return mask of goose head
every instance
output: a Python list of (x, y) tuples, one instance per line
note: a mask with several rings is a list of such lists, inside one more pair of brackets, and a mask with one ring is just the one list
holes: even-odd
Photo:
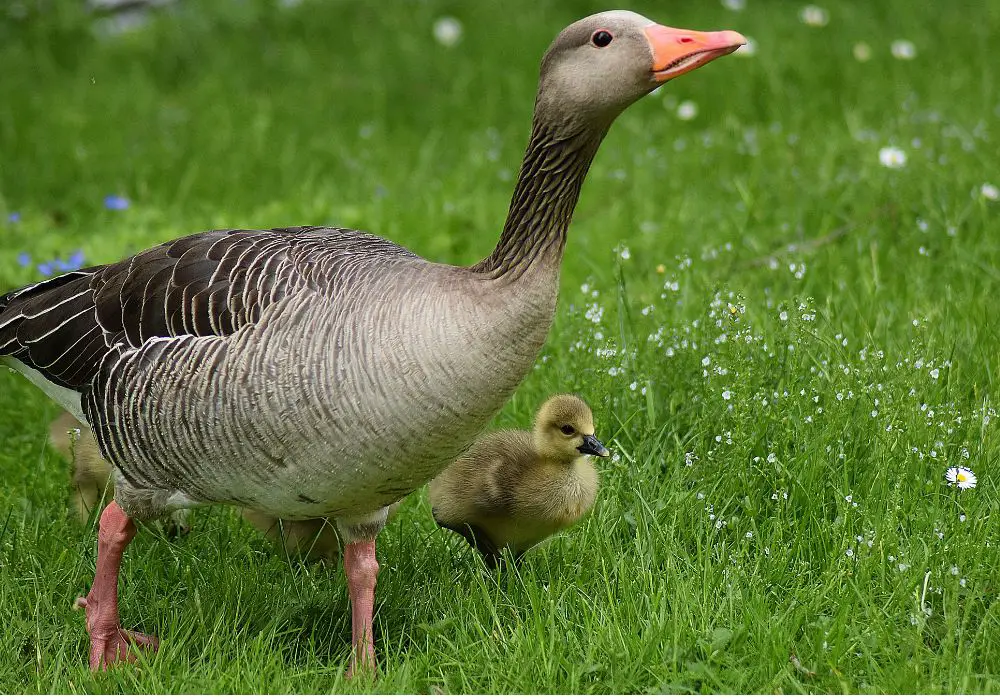
[(546, 459), (562, 463), (571, 463), (583, 455), (591, 455), (607, 457), (610, 453), (595, 436), (592, 411), (582, 399), (573, 395), (557, 395), (550, 398), (540, 407), (535, 420), (533, 438), (537, 451)]
[[(662, 84), (736, 50), (747, 40), (735, 31), (701, 32), (668, 28), (630, 11), (608, 11), (586, 17), (566, 27), (553, 41), (542, 60), (531, 134), (500, 241), (492, 253), (471, 269), (490, 278), (516, 279), (536, 261), (542, 261), (542, 269), (557, 270), (561, 260), (567, 229), (589, 166), (612, 122), (627, 107)], [(548, 275), (554, 295), (556, 275)]]
[(734, 51), (747, 41), (736, 31), (703, 32), (666, 27), (631, 11), (608, 11), (586, 17), (570, 25), (559, 34), (550, 46), (542, 61), (537, 102), (537, 109), (552, 119), (572, 123), (587, 122), (607, 126), (628, 106), (664, 83)]

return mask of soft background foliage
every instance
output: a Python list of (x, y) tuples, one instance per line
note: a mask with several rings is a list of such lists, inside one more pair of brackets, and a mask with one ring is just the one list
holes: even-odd
[[(1000, 692), (1000, 543), (996, 373), (1000, 368), (996, 299), (1000, 293), (998, 2), (827, 1), (820, 14), (788, 1), (633, 2), (632, 8), (668, 25), (739, 30), (753, 38), (756, 52), (726, 58), (666, 86), (621, 117), (598, 155), (571, 230), (558, 318), (538, 367), (498, 418), (497, 425), (525, 425), (548, 393), (576, 390), (593, 404), (599, 432), (618, 457), (605, 465), (598, 509), (585, 523), (531, 552), (518, 571), (488, 574), (454, 537), (434, 529), (422, 490), (382, 534), (376, 627), (382, 674), (370, 687), (383, 692), (805, 692)], [(500, 228), (526, 137), (539, 56), (560, 27), (606, 5), (591, 1), (409, 2), (182, 0), (128, 33), (94, 20), (77, 1), (5, 2), (0, 18), (0, 289), (23, 285), (64, 266), (110, 262), (159, 241), (206, 228), (336, 224), (376, 231), (434, 260), (469, 264), (489, 251)], [(87, 671), (83, 615), (69, 607), (93, 577), (95, 530), (68, 521), (68, 466), (46, 447), (47, 425), (59, 410), (23, 379), (3, 375), (0, 392), (0, 690), (58, 692), (323, 692), (367, 687), (342, 680), (350, 639), (346, 586), (337, 568), (290, 563), (226, 508), (198, 512), (190, 536), (173, 541), (145, 528), (124, 559), (122, 612), (124, 623), (162, 636), (164, 646), (140, 665), (95, 677)], [(943, 480), (949, 466), (972, 468), (978, 487), (961, 493)], [(463, 33), (450, 47), (435, 39), (435, 22), (457, 18)], [(895, 58), (891, 43), (912, 42), (912, 59)]]

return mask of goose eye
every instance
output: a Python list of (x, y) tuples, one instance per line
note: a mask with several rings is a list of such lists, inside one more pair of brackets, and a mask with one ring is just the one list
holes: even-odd
[(602, 48), (607, 46), (612, 42), (613, 38), (612, 34), (605, 30), (597, 30), (592, 36), (592, 43), (596, 46)]
[(560, 429), (563, 434), (568, 436), (572, 435), (576, 432), (574, 428), (570, 425), (563, 425)]

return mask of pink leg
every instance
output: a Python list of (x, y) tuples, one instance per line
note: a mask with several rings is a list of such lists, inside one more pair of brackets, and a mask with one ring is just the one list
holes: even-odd
[(118, 609), (118, 577), (123, 551), (136, 534), (136, 526), (115, 501), (111, 501), (101, 514), (98, 539), (98, 552), (95, 577), (92, 589), (86, 597), (77, 599), (77, 605), (86, 609), (86, 623), (91, 642), (89, 664), (92, 671), (104, 670), (120, 662), (135, 662), (135, 655), (130, 649), (131, 644), (156, 650), (159, 642), (155, 637), (121, 629)]
[(352, 637), (354, 654), (348, 672), (348, 679), (360, 672), (374, 673), (376, 669), (375, 653), (373, 641), (373, 614), (375, 589), (379, 566), (376, 558), (374, 540), (356, 542), (346, 545), (344, 549), (344, 569), (347, 577), (351, 602), (352, 622)]

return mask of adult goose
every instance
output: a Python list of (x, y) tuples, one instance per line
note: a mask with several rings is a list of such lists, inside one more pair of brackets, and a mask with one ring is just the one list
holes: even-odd
[(219, 503), (240, 505), (284, 519), (334, 517), (344, 540), (344, 566), (351, 602), (354, 652), (349, 673), (375, 667), (372, 616), (377, 571), (374, 543), (390, 504), (431, 479), (470, 444), (530, 370), (552, 323), (567, 229), (588, 167), (612, 121), (630, 104), (663, 83), (735, 50), (746, 40), (732, 31), (702, 33), (664, 27), (630, 11), (611, 11), (578, 20), (560, 33), (542, 60), (532, 131), (499, 244), (487, 258), (468, 268), (428, 262), (401, 246), (361, 231), (317, 227), (203, 232), (160, 245), (116, 263), (73, 272), (0, 296), (0, 356), (94, 430), (103, 454), (116, 468), (116, 496), (100, 516), (95, 580), (84, 605), (94, 670), (132, 658), (131, 645), (156, 647), (156, 638), (121, 628), (117, 597), (120, 557), (137, 530), (133, 521), (156, 518), (174, 510)]

